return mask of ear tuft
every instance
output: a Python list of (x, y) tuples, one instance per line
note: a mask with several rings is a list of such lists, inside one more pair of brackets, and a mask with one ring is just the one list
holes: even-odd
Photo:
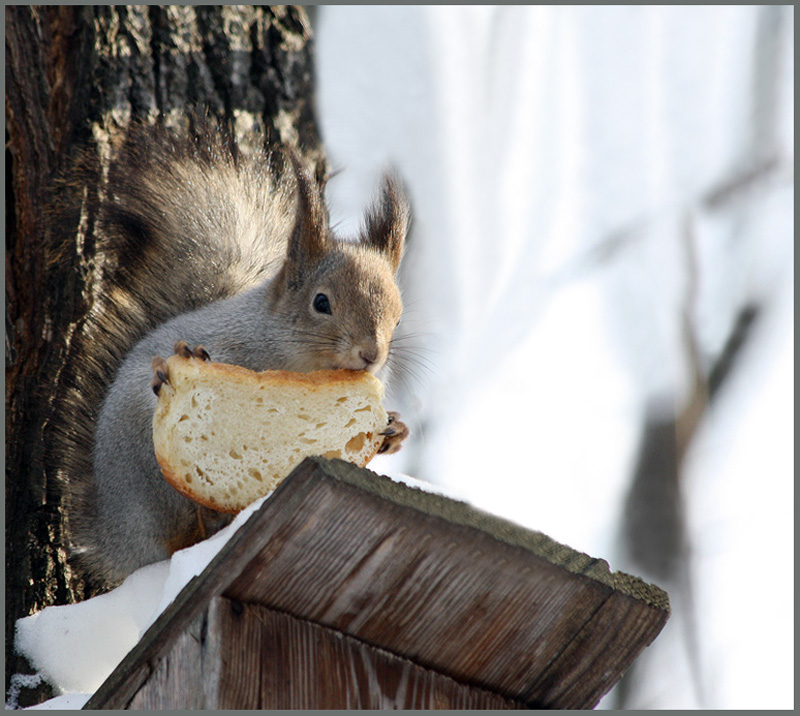
[(379, 197), (366, 214), (362, 242), (379, 250), (385, 255), (396, 273), (402, 258), (405, 240), (410, 220), (410, 207), (401, 181), (396, 173), (392, 171), (384, 174)]
[(307, 271), (309, 266), (318, 261), (326, 250), (328, 243), (328, 213), (322, 195), (322, 190), (310, 173), (304, 166), (294, 148), (287, 148), (287, 155), (294, 173), (297, 195), (295, 224), (287, 244), (286, 278), (291, 282), (298, 282)]

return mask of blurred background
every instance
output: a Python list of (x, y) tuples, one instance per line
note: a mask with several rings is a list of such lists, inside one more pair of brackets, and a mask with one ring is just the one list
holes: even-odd
[(397, 166), (408, 187), (415, 217), (401, 276), (406, 310), (396, 342), (397, 367), (387, 403), (410, 424), (414, 435), (398, 455), (376, 459), (375, 470), (400, 471), (446, 487), (475, 505), (529, 527), (667, 589), (674, 612), (665, 629), (601, 708), (794, 708), (793, 467), (793, 6), (642, 7), (321, 6), (312, 12), (317, 56), (318, 111), (323, 139), (337, 175), (327, 188), (333, 222), (342, 234), (354, 234), (385, 166)]

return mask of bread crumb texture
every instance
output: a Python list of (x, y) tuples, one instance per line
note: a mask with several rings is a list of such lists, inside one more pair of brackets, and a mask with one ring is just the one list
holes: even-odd
[(382, 384), (370, 373), (350, 371), (320, 371), (304, 374), (281, 371), (255, 372), (242, 368), (173, 356), (168, 359), (169, 383), (162, 386), (153, 422), (156, 455), (166, 479), (183, 494), (201, 504), (220, 511), (237, 512), (274, 489), (305, 457), (316, 455), (346, 460), (362, 467), (377, 453), (388, 418), (381, 404), (384, 393)]

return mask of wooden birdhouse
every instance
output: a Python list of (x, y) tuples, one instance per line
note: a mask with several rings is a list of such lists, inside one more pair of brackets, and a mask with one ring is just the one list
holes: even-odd
[(445, 708), (592, 708), (613, 685), (660, 631), (670, 614), (667, 593), (632, 576), (611, 572), (606, 562), (577, 552), (546, 537), (456, 501), (409, 487), (341, 461), (309, 458), (297, 468), (225, 546), (203, 573), (192, 580), (87, 704), (86, 708), (190, 709)]

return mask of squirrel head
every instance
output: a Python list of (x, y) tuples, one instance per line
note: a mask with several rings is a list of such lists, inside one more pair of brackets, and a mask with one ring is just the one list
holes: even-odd
[(288, 369), (304, 372), (321, 369), (342, 369), (365, 370), (376, 373), (386, 364), (394, 331), (400, 320), (403, 305), (395, 277), (402, 257), (409, 220), (408, 202), (399, 179), (389, 172), (384, 176), (380, 196), (366, 214), (363, 227), (357, 241), (338, 240), (329, 228), (327, 211), (318, 185), (292, 155), (297, 189), (297, 213), (294, 227), (288, 240), (286, 259), (272, 283), (270, 292), (271, 314), (278, 318), (292, 349), (288, 358)]

